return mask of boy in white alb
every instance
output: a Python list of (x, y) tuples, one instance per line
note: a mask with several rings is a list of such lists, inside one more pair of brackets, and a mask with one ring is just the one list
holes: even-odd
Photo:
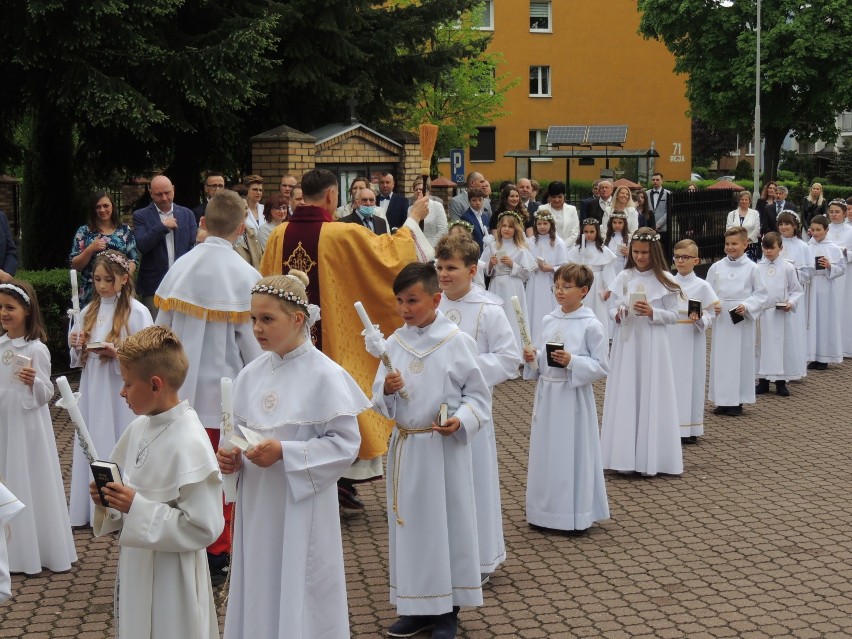
[(123, 483), (108, 482), (101, 492), (110, 512), (101, 503), (99, 492), (93, 481), (89, 489), (96, 506), (93, 526), (95, 537), (121, 530), (117, 593), (116, 637), (122, 639), (218, 639), (219, 632), (205, 550), (221, 533), (224, 523), (222, 512), (222, 484), (217, 463), (197, 414), (177, 396), (188, 367), (187, 357), (174, 333), (165, 327), (151, 326), (127, 338), (118, 349), (119, 363), (124, 384), (121, 394), (137, 417), (127, 428), (109, 457), (121, 470)]
[(9, 569), (9, 564), (6, 543), (6, 522), (17, 514), (25, 506), (0, 482), (0, 604), (11, 597), (11, 583)]
[(763, 257), (757, 265), (767, 289), (767, 299), (759, 321), (759, 338), (756, 350), (756, 364), (758, 380), (755, 394), (763, 394), (769, 391), (769, 382), (775, 382), (777, 396), (790, 396), (785, 382), (802, 378), (805, 373), (800, 354), (804, 346), (803, 336), (798, 333), (793, 317), (804, 291), (798, 279), (795, 264), (779, 257), (782, 249), (782, 236), (776, 232), (768, 232), (762, 239)]
[[(179, 394), (194, 408), (206, 430), (214, 452), (218, 449), (220, 441), (221, 401), (221, 377), (234, 379), (246, 364), (258, 357), (262, 352), (252, 332), (250, 313), (251, 289), (262, 276), (233, 250), (234, 243), (242, 234), (246, 217), (245, 202), (234, 191), (222, 190), (209, 200), (201, 226), (207, 231), (207, 240), (176, 261), (166, 274), (155, 295), (155, 302), (159, 310), (155, 324), (171, 328), (182, 342), (189, 361), (189, 370)], [(215, 586), (224, 583), (229, 562), (232, 504), (224, 505), (226, 524), (221, 536), (208, 550), (208, 559)]]
[(767, 294), (763, 280), (756, 265), (744, 254), (748, 243), (748, 234), (745, 228), (737, 226), (728, 229), (725, 234), (725, 252), (727, 257), (713, 264), (708, 271), (707, 280), (713, 288), (720, 302), (716, 309), (717, 319), (712, 334), (709, 394), (709, 398), (716, 406), (714, 414), (734, 416), (742, 415), (742, 405), (755, 403), (754, 369), (755, 365), (754, 353), (756, 320), (764, 306)]
[[(387, 340), (387, 353), (397, 370), (390, 374), (380, 367), (373, 384), (373, 408), (396, 422), (389, 444), (387, 494), (389, 535), (390, 599), (401, 617), (387, 632), (391, 637), (407, 637), (433, 627), (432, 639), (452, 639), (456, 634), (458, 607), (482, 605), (471, 451), (471, 440), (491, 419), (491, 398), (488, 385), (478, 365), (478, 350), (475, 341), (437, 310), (441, 297), (437, 275), (433, 264), (414, 263), (402, 268), (393, 285), (398, 311), (406, 323)], [(399, 395), (404, 386), (407, 398)], [(441, 417), (445, 404), (447, 418)]]
[[(436, 266), (442, 295), (438, 310), (477, 341), (479, 366), (492, 393), (495, 386), (515, 376), (521, 358), (512, 329), (502, 308), (503, 302), (500, 298), (473, 284), (479, 257), (479, 249), (472, 240), (446, 236), (436, 246)], [(481, 575), (483, 585), (506, 557), (502, 523), (502, 512), (494, 421), (490, 420), (471, 441)]]
[[(715, 305), (718, 301), (715, 293), (709, 284), (694, 273), (695, 266), (699, 263), (698, 246), (693, 240), (683, 240), (674, 245), (674, 261), (677, 272), (675, 278), (684, 295), (678, 297), (678, 323), (671, 328), (668, 335), (675, 383), (678, 414), (682, 443), (697, 443), (697, 437), (704, 434), (703, 422), (704, 412), (706, 376), (706, 330), (712, 325)], [(689, 313), (689, 300), (697, 300), (700, 304), (700, 312)]]

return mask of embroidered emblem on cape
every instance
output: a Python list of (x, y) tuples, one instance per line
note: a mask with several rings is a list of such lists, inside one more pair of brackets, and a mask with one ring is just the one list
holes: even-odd
[(562, 343), (564, 343), (563, 336), (561, 333), (557, 332), (552, 337), (548, 339), (549, 342)]
[(450, 309), (446, 314), (447, 319), (448, 319), (457, 325), (460, 325), (461, 319), (461, 314), (459, 310), (455, 309)]
[(305, 273), (308, 274), (316, 264), (311, 258), (307, 251), (303, 247), (300, 240), (292, 253), (284, 263), (286, 265), (291, 269), (300, 270)]
[(2, 363), (5, 365), (10, 365), (14, 357), (14, 353), (11, 349), (5, 351), (2, 356)]
[(771, 277), (775, 275), (776, 273), (776, 269), (774, 265), (772, 265), (767, 268), (767, 275)]
[(261, 407), (263, 411), (267, 413), (271, 413), (277, 406), (279, 401), (279, 397), (277, 391), (269, 391), (262, 396), (261, 403)]
[(408, 367), (408, 371), (413, 375), (418, 375), (422, 374), (425, 368), (425, 365), (422, 359), (416, 358), (409, 363)]

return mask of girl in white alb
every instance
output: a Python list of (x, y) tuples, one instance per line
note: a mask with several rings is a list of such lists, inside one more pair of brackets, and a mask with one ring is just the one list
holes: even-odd
[(532, 273), (526, 287), (527, 308), (529, 313), (528, 322), (533, 343), (537, 341), (543, 317), (552, 311), (555, 305), (553, 294), (551, 290), (554, 282), (554, 272), (561, 266), (567, 262), (567, 251), (563, 240), (557, 236), (554, 221), (551, 213), (547, 210), (535, 213), (536, 236), (531, 244), (530, 249), (538, 265), (538, 269)]
[(28, 283), (14, 279), (0, 285), (0, 323), (6, 332), (0, 339), (0, 475), (8, 488), (27, 507), (7, 524), (6, 535), (10, 571), (37, 574), (45, 568), (54, 572), (68, 571), (77, 559), (68, 513), (53, 428), (48, 403), (54, 392), (51, 374), (50, 352), (43, 341), (46, 337), (35, 292)]
[(590, 268), (594, 274), (594, 281), (589, 292), (584, 301), (584, 306), (592, 310), (605, 329), (605, 337), (609, 340), (609, 321), (607, 301), (610, 297), (609, 285), (616, 276), (615, 266), (616, 256), (609, 248), (603, 246), (603, 237), (600, 231), (600, 224), (596, 218), (586, 218), (582, 224), (582, 232), (578, 237), (575, 245), (568, 253), (568, 263), (584, 264)]
[[(73, 327), (69, 337), (71, 366), (83, 366), (80, 384), (80, 396), (79, 406), (96, 449), (101, 456), (110, 452), (135, 416), (120, 395), (123, 384), (117, 360), (117, 348), (124, 338), (152, 324), (152, 320), (149, 310), (134, 298), (134, 286), (128, 270), (129, 261), (118, 251), (107, 250), (98, 255), (93, 268), (93, 299), (80, 313), (80, 324)], [(92, 478), (88, 460), (75, 436), (70, 487), (70, 517), (72, 526), (83, 526), (91, 523), (94, 512), (94, 505), (89, 494), (89, 484)], [(89, 349), (87, 344), (106, 343), (106, 347)]]
[[(849, 270), (848, 264), (852, 261), (852, 226), (846, 220), (847, 203), (840, 198), (829, 202), (828, 210), (830, 221), (827, 233), (827, 238), (841, 249), (845, 261)], [(844, 358), (852, 357), (852, 331), (849, 326), (852, 315), (852, 275), (846, 273), (834, 284), (838, 295), (838, 306), (841, 315), (842, 337), (842, 349)]]

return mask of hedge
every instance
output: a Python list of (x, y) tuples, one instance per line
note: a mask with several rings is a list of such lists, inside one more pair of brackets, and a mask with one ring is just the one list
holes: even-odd
[(51, 353), (53, 374), (66, 371), (70, 369), (69, 350), (67, 343), (68, 317), (67, 312), (71, 305), (70, 298), (71, 293), (68, 268), (47, 270), (31, 271), (19, 270), (14, 277), (28, 282), (32, 285), (36, 293), (48, 336), (47, 345)]

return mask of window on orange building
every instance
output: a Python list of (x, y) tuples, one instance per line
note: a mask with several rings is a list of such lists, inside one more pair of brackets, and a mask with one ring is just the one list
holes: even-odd
[(530, 32), (552, 32), (552, 15), (551, 17), (552, 2), (548, 1), (530, 1)]
[(493, 162), (496, 158), (496, 127), (478, 127), (478, 132), (476, 137), (477, 145), (470, 147), (470, 160), (473, 162)]
[(494, 31), (494, 25), (493, 0), (485, 0), (479, 10), (479, 15), (475, 17), (474, 23), (479, 30), (487, 30)]
[(530, 88), (529, 93), (530, 97), (550, 97), (550, 66), (530, 66)]
[[(551, 146), (547, 144), (546, 140), (547, 136), (547, 130), (529, 130), (529, 149), (539, 151), (551, 150)], [(538, 162), (549, 162), (553, 160), (550, 158), (531, 158), (531, 161)]]

